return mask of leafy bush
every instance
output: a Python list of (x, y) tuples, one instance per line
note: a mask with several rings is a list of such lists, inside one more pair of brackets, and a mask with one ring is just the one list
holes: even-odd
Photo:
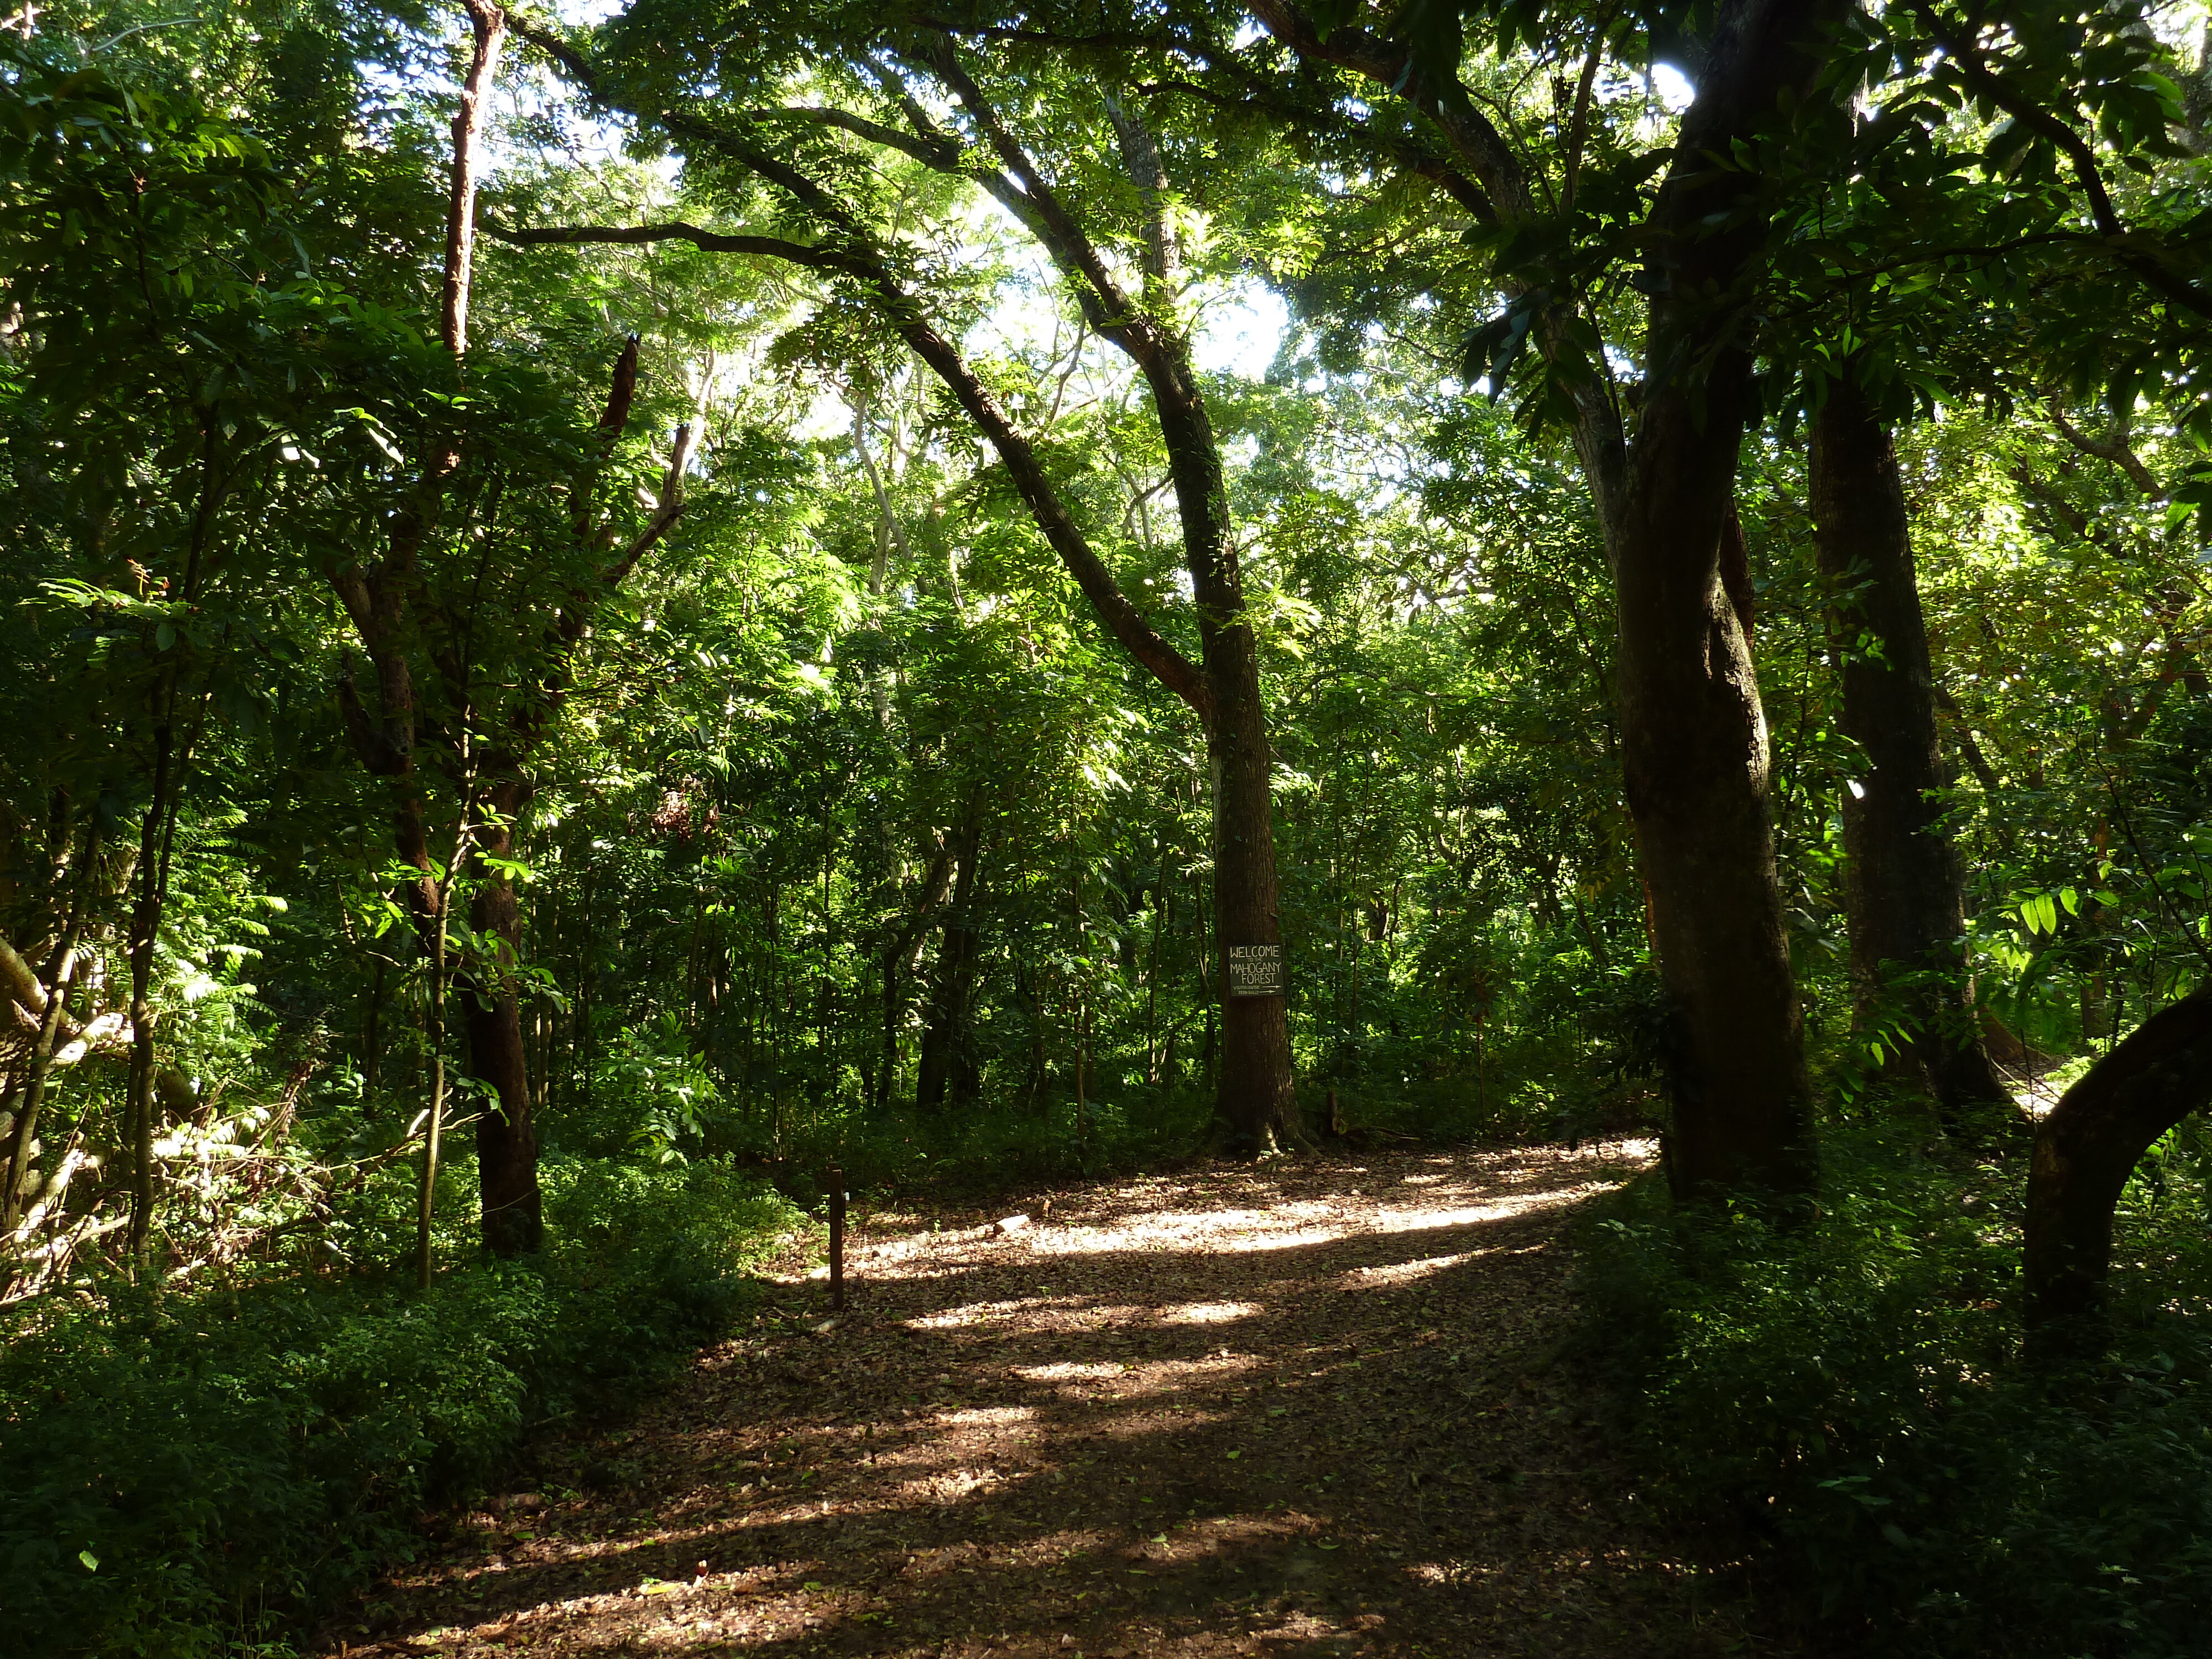
[(1703, 1216), (1672, 1213), (1654, 1182), (1630, 1190), (1593, 1224), (1583, 1258), (1594, 1360), (1610, 1368), (1633, 1413), (1630, 1432), (1675, 1516), (1725, 1528), (1826, 1634), (1851, 1631), (1887, 1653), (2161, 1656), (2199, 1653), (2212, 1607), (2212, 1324), (2198, 1205), (2173, 1202), (2174, 1171), (2159, 1170), (2160, 1193), (2140, 1183), (2124, 1221), (2122, 1260), (2144, 1264), (2119, 1282), (2122, 1334), (2112, 1360), (2087, 1372), (2041, 1373), (2021, 1364), (2015, 1300), (2018, 1192), (2010, 1173), (1952, 1168), (1864, 1133), (1831, 1141), (1827, 1187), (1816, 1218), (1779, 1231), (1746, 1209)]
[(103, 1304), (40, 1307), (10, 1335), (0, 1370), (0, 1541), (13, 1652), (132, 1654), (192, 1659), (253, 1642), (275, 1651), (317, 1608), (409, 1551), (420, 1508), (489, 1478), (529, 1427), (665, 1371), (726, 1327), (746, 1291), (739, 1271), (750, 1254), (799, 1218), (786, 1203), (720, 1164), (648, 1170), (575, 1163), (547, 1170), (554, 1245), (534, 1263), (484, 1263), (447, 1274), (426, 1294), (398, 1282), (282, 1280), (238, 1290), (158, 1297), (120, 1288)]

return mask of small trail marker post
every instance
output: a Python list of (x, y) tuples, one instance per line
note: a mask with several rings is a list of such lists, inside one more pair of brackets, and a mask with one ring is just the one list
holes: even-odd
[(844, 1308), (844, 1268), (843, 1259), (847, 1199), (842, 1167), (832, 1165), (827, 1173), (829, 1182), (830, 1270), (832, 1311), (842, 1312)]

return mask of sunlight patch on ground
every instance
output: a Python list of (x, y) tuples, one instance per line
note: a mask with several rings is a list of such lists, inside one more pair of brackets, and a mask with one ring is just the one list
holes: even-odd
[(1371, 1230), (1381, 1234), (1462, 1227), (1503, 1219), (1534, 1211), (1570, 1206), (1613, 1186), (1611, 1182), (1593, 1182), (1552, 1188), (1540, 1192), (1499, 1196), (1483, 1205), (1462, 1208), (1383, 1207), (1377, 1210)]
[(1024, 1406), (1006, 1406), (958, 1409), (938, 1413), (936, 1421), (949, 1427), (972, 1428), (1006, 1427), (1033, 1421), (1036, 1416), (1035, 1408)]
[(1234, 1235), (1224, 1242), (1224, 1249), (1231, 1250), (1261, 1251), (1285, 1250), (1333, 1243), (1354, 1235), (1364, 1230), (1340, 1228), (1307, 1228), (1291, 1232), (1261, 1234), (1251, 1233)]
[(1140, 1545), (1142, 1558), (1152, 1562), (1181, 1564), (1251, 1544), (1299, 1536), (1312, 1530), (1316, 1523), (1300, 1514), (1275, 1516), (1236, 1514), (1222, 1516), (1202, 1518), (1176, 1525)]
[(1052, 1382), (1092, 1381), (1121, 1376), (1122, 1367), (1117, 1363), (1093, 1362), (1061, 1362), (1044, 1365), (1016, 1367), (1017, 1374), (1033, 1381)]
[(1258, 1305), (1244, 1302), (1188, 1303), (1167, 1310), (1162, 1316), (1164, 1322), (1178, 1324), (1208, 1324), (1225, 1322), (1256, 1316), (1263, 1311)]
[(895, 1500), (889, 1504), (854, 1505), (848, 1514), (900, 1507), (897, 1500), (924, 1501), (941, 1504), (965, 1497), (981, 1489), (1003, 1484), (1006, 1477), (995, 1469), (963, 1468), (945, 1471), (901, 1484), (895, 1491)]
[(1487, 1252), (1471, 1251), (1419, 1259), (1404, 1263), (1354, 1268), (1343, 1276), (1348, 1289), (1394, 1285), (1418, 1279), (1479, 1257)]
[[(1265, 1209), (1244, 1208), (1206, 1212), (1167, 1211), (1115, 1225), (1086, 1225), (1035, 1237), (1030, 1246), (1040, 1255), (1084, 1255), (1116, 1251), (1153, 1252), (1185, 1249), (1202, 1241), (1219, 1250), (1249, 1252), (1285, 1250), (1333, 1243), (1351, 1237), (1474, 1226), (1540, 1210), (1569, 1206), (1613, 1184), (1608, 1180), (1549, 1187), (1536, 1192), (1497, 1195), (1479, 1205), (1454, 1206), (1448, 1200), (1467, 1195), (1467, 1188), (1455, 1185), (1434, 1195), (1443, 1201), (1432, 1206), (1414, 1205), (1383, 1206), (1364, 1212), (1354, 1225), (1341, 1224), (1349, 1212), (1339, 1205), (1311, 1200), (1285, 1203)], [(1443, 1176), (1412, 1178), (1437, 1182)]]
[(1073, 1363), (1015, 1368), (1018, 1374), (1033, 1381), (1111, 1389), (1117, 1395), (1145, 1395), (1171, 1392), (1202, 1380), (1214, 1380), (1251, 1369), (1252, 1357), (1224, 1352), (1195, 1359), (1167, 1359), (1140, 1362)]
[[(1288, 1233), (1274, 1231), (1267, 1221), (1242, 1221), (1241, 1224), (1204, 1226), (1188, 1218), (1170, 1216), (1109, 1228), (1070, 1229), (1065, 1232), (1035, 1239), (1035, 1252), (1046, 1255), (1082, 1255), (1118, 1251), (1161, 1252), (1185, 1249), (1203, 1237), (1215, 1248), (1229, 1249), (1278, 1249), (1333, 1242), (1345, 1234), (1342, 1229), (1307, 1229)], [(1263, 1217), (1264, 1212), (1231, 1212), (1241, 1218)]]
[(938, 1313), (918, 1316), (902, 1322), (908, 1328), (921, 1330), (940, 1330), (984, 1322), (994, 1318), (1009, 1318), (1067, 1304), (1073, 1299), (1034, 1297), (1007, 1301), (963, 1304)]

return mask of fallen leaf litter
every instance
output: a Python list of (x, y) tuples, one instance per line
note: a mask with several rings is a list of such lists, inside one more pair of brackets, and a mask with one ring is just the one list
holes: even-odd
[(1273, 1656), (1631, 1656), (1698, 1646), (1683, 1570), (1643, 1522), (1579, 1378), (1551, 1361), (1570, 1312), (1566, 1223), (1575, 1207), (1644, 1166), (1651, 1148), (1635, 1144), (1483, 1153), (1411, 1151), (1219, 1167), (1029, 1195), (1013, 1212), (878, 1218), (850, 1244), (846, 1313), (826, 1319), (826, 1287), (795, 1271), (753, 1330), (703, 1355), (685, 1380), (605, 1435), (543, 1447), (538, 1490), (494, 1499), (352, 1616), (354, 1636), (325, 1653), (872, 1655), (904, 1659)]

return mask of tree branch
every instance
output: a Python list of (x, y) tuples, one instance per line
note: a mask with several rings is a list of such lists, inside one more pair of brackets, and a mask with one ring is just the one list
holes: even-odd
[(610, 588), (619, 586), (641, 558), (663, 538), (684, 510), (684, 478), (693, 446), (694, 423), (687, 422), (678, 427), (672, 447), (671, 457), (655, 508), (647, 523), (622, 554), (601, 573), (601, 581)]
[(441, 335), (447, 349), (458, 359), (465, 355), (472, 267), (474, 207), (478, 181), (479, 143), (487, 116), (507, 25), (507, 16), (493, 0), (465, 0), (472, 33), (471, 59), (452, 125), (453, 149), (441, 310)]
[[(2102, 178), (2092, 145), (2064, 121), (2037, 104), (1990, 67), (1988, 53), (1948, 31), (1926, 0), (1911, 0), (1911, 9), (1955, 64), (1965, 84), (2063, 154), (2073, 166), (2100, 235), (2109, 243), (2124, 243), (2130, 235)], [(2117, 260), (2158, 295), (2199, 315), (2212, 319), (2212, 296), (2165, 269), (2158, 260), (2122, 246), (2114, 249)]]
[(1212, 701), (1200, 670), (1152, 629), (1124, 593), (1067, 511), (1033, 450), (953, 346), (929, 325), (918, 305), (883, 264), (860, 251), (806, 245), (783, 239), (714, 233), (679, 222), (631, 228), (568, 227), (518, 230), (485, 222), (487, 233), (518, 245), (643, 244), (672, 240), (687, 240), (706, 251), (770, 257), (853, 280), (878, 296), (894, 328), (941, 380), (996, 451), (1040, 528), (1111, 635), (1138, 662), (1206, 720), (1211, 720)]
[(2072, 424), (2056, 393), (2046, 398), (2045, 407), (2057, 429), (2067, 441), (2083, 454), (2111, 463), (2124, 472), (2147, 500), (2161, 501), (2167, 493), (2124, 438), (2124, 426), (2118, 427), (2112, 437), (2102, 440), (2093, 438)]
[(842, 109), (831, 106), (797, 106), (757, 112), (752, 118), (764, 122), (783, 120), (842, 131), (875, 144), (899, 151), (939, 172), (957, 171), (961, 145), (948, 135), (925, 133), (908, 134)]
[(1251, 0), (1249, 9), (1279, 41), (1308, 61), (1331, 64), (1401, 94), (1434, 125), (1489, 199), (1497, 217), (1510, 221), (1528, 216), (1533, 208), (1526, 171), (1504, 134), (1454, 88), (1434, 88), (1415, 74), (1407, 49), (1356, 27), (1339, 27), (1323, 37), (1316, 24), (1290, 0)]
[[(1028, 221), (1055, 264), (1087, 288), (1098, 301), (1101, 314), (1086, 317), (1094, 329), (1110, 338), (1137, 321), (1137, 308), (1113, 277), (1098, 252), (1053, 191), (975, 83), (960, 65), (949, 38), (942, 38), (924, 61), (933, 74), (951, 90), (1020, 190), (1021, 206), (1008, 205)], [(1150, 340), (1118, 341), (1133, 357)]]

